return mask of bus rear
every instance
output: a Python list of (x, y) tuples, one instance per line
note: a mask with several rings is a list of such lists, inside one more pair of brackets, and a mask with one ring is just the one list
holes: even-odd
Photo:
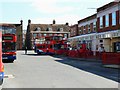
[(3, 51), (2, 56), (3, 60), (8, 60), (13, 62), (16, 58), (16, 35), (14, 34), (3, 34), (2, 39), (2, 53)]
[(0, 86), (3, 82), (4, 74), (4, 67), (2, 61), (2, 33), (0, 31)]

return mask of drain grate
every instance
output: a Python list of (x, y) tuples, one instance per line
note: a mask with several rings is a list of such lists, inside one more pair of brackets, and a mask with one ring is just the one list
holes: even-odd
[(12, 75), (4, 75), (4, 78), (15, 78), (14, 75), (10, 74)]

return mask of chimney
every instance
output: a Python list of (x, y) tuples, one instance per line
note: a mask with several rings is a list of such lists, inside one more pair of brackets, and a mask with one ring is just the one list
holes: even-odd
[(69, 23), (67, 21), (66, 25), (69, 26)]
[(56, 24), (56, 22), (57, 21), (53, 20), (53, 24)]
[(22, 26), (23, 24), (23, 20), (20, 20), (21, 24)]
[(29, 18), (28, 23), (29, 24), (31, 24), (31, 20)]

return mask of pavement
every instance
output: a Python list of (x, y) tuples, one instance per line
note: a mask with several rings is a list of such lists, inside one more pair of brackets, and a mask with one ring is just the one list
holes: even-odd
[(57, 57), (61, 58), (60, 57), (64, 60), (60, 61), (58, 61), (58, 62), (66, 64), (82, 70), (95, 74), (103, 77), (106, 78), (119, 82), (120, 82), (120, 72), (119, 68), (115, 68), (111, 66), (113, 65), (109, 66), (110, 65), (106, 66), (103, 65), (101, 60), (93, 59), (89, 59), (79, 58), (75, 58), (60, 56), (55, 56)]

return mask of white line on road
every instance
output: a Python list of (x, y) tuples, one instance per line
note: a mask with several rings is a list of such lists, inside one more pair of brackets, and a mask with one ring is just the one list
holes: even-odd
[(11, 74), (9, 75), (4, 75), (4, 78), (16, 78)]

